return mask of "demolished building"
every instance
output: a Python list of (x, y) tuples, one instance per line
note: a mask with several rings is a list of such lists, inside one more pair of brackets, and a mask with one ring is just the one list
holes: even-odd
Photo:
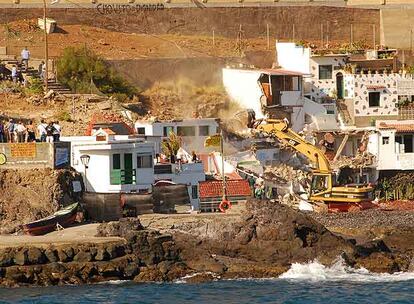
[[(319, 104), (330, 104), (338, 124), (330, 130), (321, 130), (317, 128), (311, 129), (317, 143), (325, 147), (334, 168), (350, 168), (353, 173), (351, 177), (353, 182), (376, 182), (383, 170), (414, 170), (414, 164), (409, 153), (413, 153), (412, 131), (413, 123), (414, 79), (412, 75), (398, 69), (397, 51), (384, 48), (379, 50), (358, 50), (354, 52), (337, 52), (333, 50), (325, 50), (321, 52), (292, 42), (276, 42), (277, 60), (282, 68), (299, 72), (308, 76), (304, 78), (304, 96)], [(328, 146), (323, 139), (328, 133), (334, 138)]]

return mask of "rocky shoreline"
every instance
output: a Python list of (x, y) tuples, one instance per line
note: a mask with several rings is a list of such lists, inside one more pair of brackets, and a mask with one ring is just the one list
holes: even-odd
[[(137, 218), (102, 224), (98, 227), (98, 237), (108, 237), (108, 242), (96, 243), (68, 243), (43, 246), (33, 245), (0, 248), (0, 285), (9, 287), (26, 286), (40, 286), (95, 283), (113, 280), (132, 280), (136, 282), (173, 281), (184, 277), (189, 282), (199, 282), (217, 279), (276, 277), (287, 271), (292, 263), (305, 263), (316, 259), (324, 265), (331, 265), (341, 256), (348, 265), (356, 268), (363, 267), (373, 272), (387, 272), (410, 271), (413, 267), (413, 253), (410, 238), (411, 233), (390, 234), (382, 239), (359, 241), (334, 234), (309, 216), (285, 206), (268, 201), (259, 201), (251, 200), (246, 205), (246, 210), (238, 216), (221, 216), (207, 222), (194, 220), (159, 231), (143, 227)], [(119, 241), (109, 237), (120, 237)]]

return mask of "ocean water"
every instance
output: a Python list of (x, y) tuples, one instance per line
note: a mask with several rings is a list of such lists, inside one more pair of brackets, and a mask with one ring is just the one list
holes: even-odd
[(81, 286), (5, 289), (0, 289), (0, 303), (144, 303), (166, 303), (170, 304), (193, 303), (293, 303), (297, 304), (304, 303), (382, 303), (414, 303), (414, 273), (380, 274), (373, 274), (364, 269), (354, 269), (345, 267), (340, 259), (336, 264), (328, 268), (316, 262), (305, 264), (294, 264), (290, 270), (278, 278), (260, 279), (261, 280), (250, 279), (221, 281), (199, 284), (189, 284), (178, 281), (174, 283), (150, 284), (137, 284), (130, 282), (115, 281), (104, 284)]

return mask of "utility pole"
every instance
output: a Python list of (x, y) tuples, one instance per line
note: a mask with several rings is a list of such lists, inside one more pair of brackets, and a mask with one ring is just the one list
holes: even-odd
[(373, 49), (376, 50), (376, 26), (377, 25), (373, 24)]
[(292, 37), (294, 43), (295, 41), (295, 24), (292, 24)]
[(353, 25), (351, 22), (350, 27), (350, 47), (352, 47), (353, 43)]
[(269, 51), (270, 47), (270, 36), (269, 25), (267, 22), (266, 26), (267, 38), (267, 48)]
[(321, 46), (319, 47), (323, 47), (324, 37), (323, 27), (323, 23), (321, 23)]
[(44, 78), (45, 84), (45, 91), (48, 92), (48, 48), (48, 43), (47, 24), (46, 25), (47, 17), (47, 9), (46, 0), (43, 0), (43, 10), (44, 28), (44, 32), (45, 46), (44, 44), (45, 51), (44, 49), (45, 55), (45, 75), (44, 73), (45, 80)]
[(413, 53), (413, 29), (411, 29), (410, 32), (410, 54), (412, 57)]

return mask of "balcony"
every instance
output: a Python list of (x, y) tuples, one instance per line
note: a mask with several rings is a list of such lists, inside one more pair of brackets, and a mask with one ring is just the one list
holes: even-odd
[(113, 185), (127, 185), (136, 184), (136, 170), (134, 169), (128, 169), (126, 170), (112, 170), (110, 173), (110, 184)]

